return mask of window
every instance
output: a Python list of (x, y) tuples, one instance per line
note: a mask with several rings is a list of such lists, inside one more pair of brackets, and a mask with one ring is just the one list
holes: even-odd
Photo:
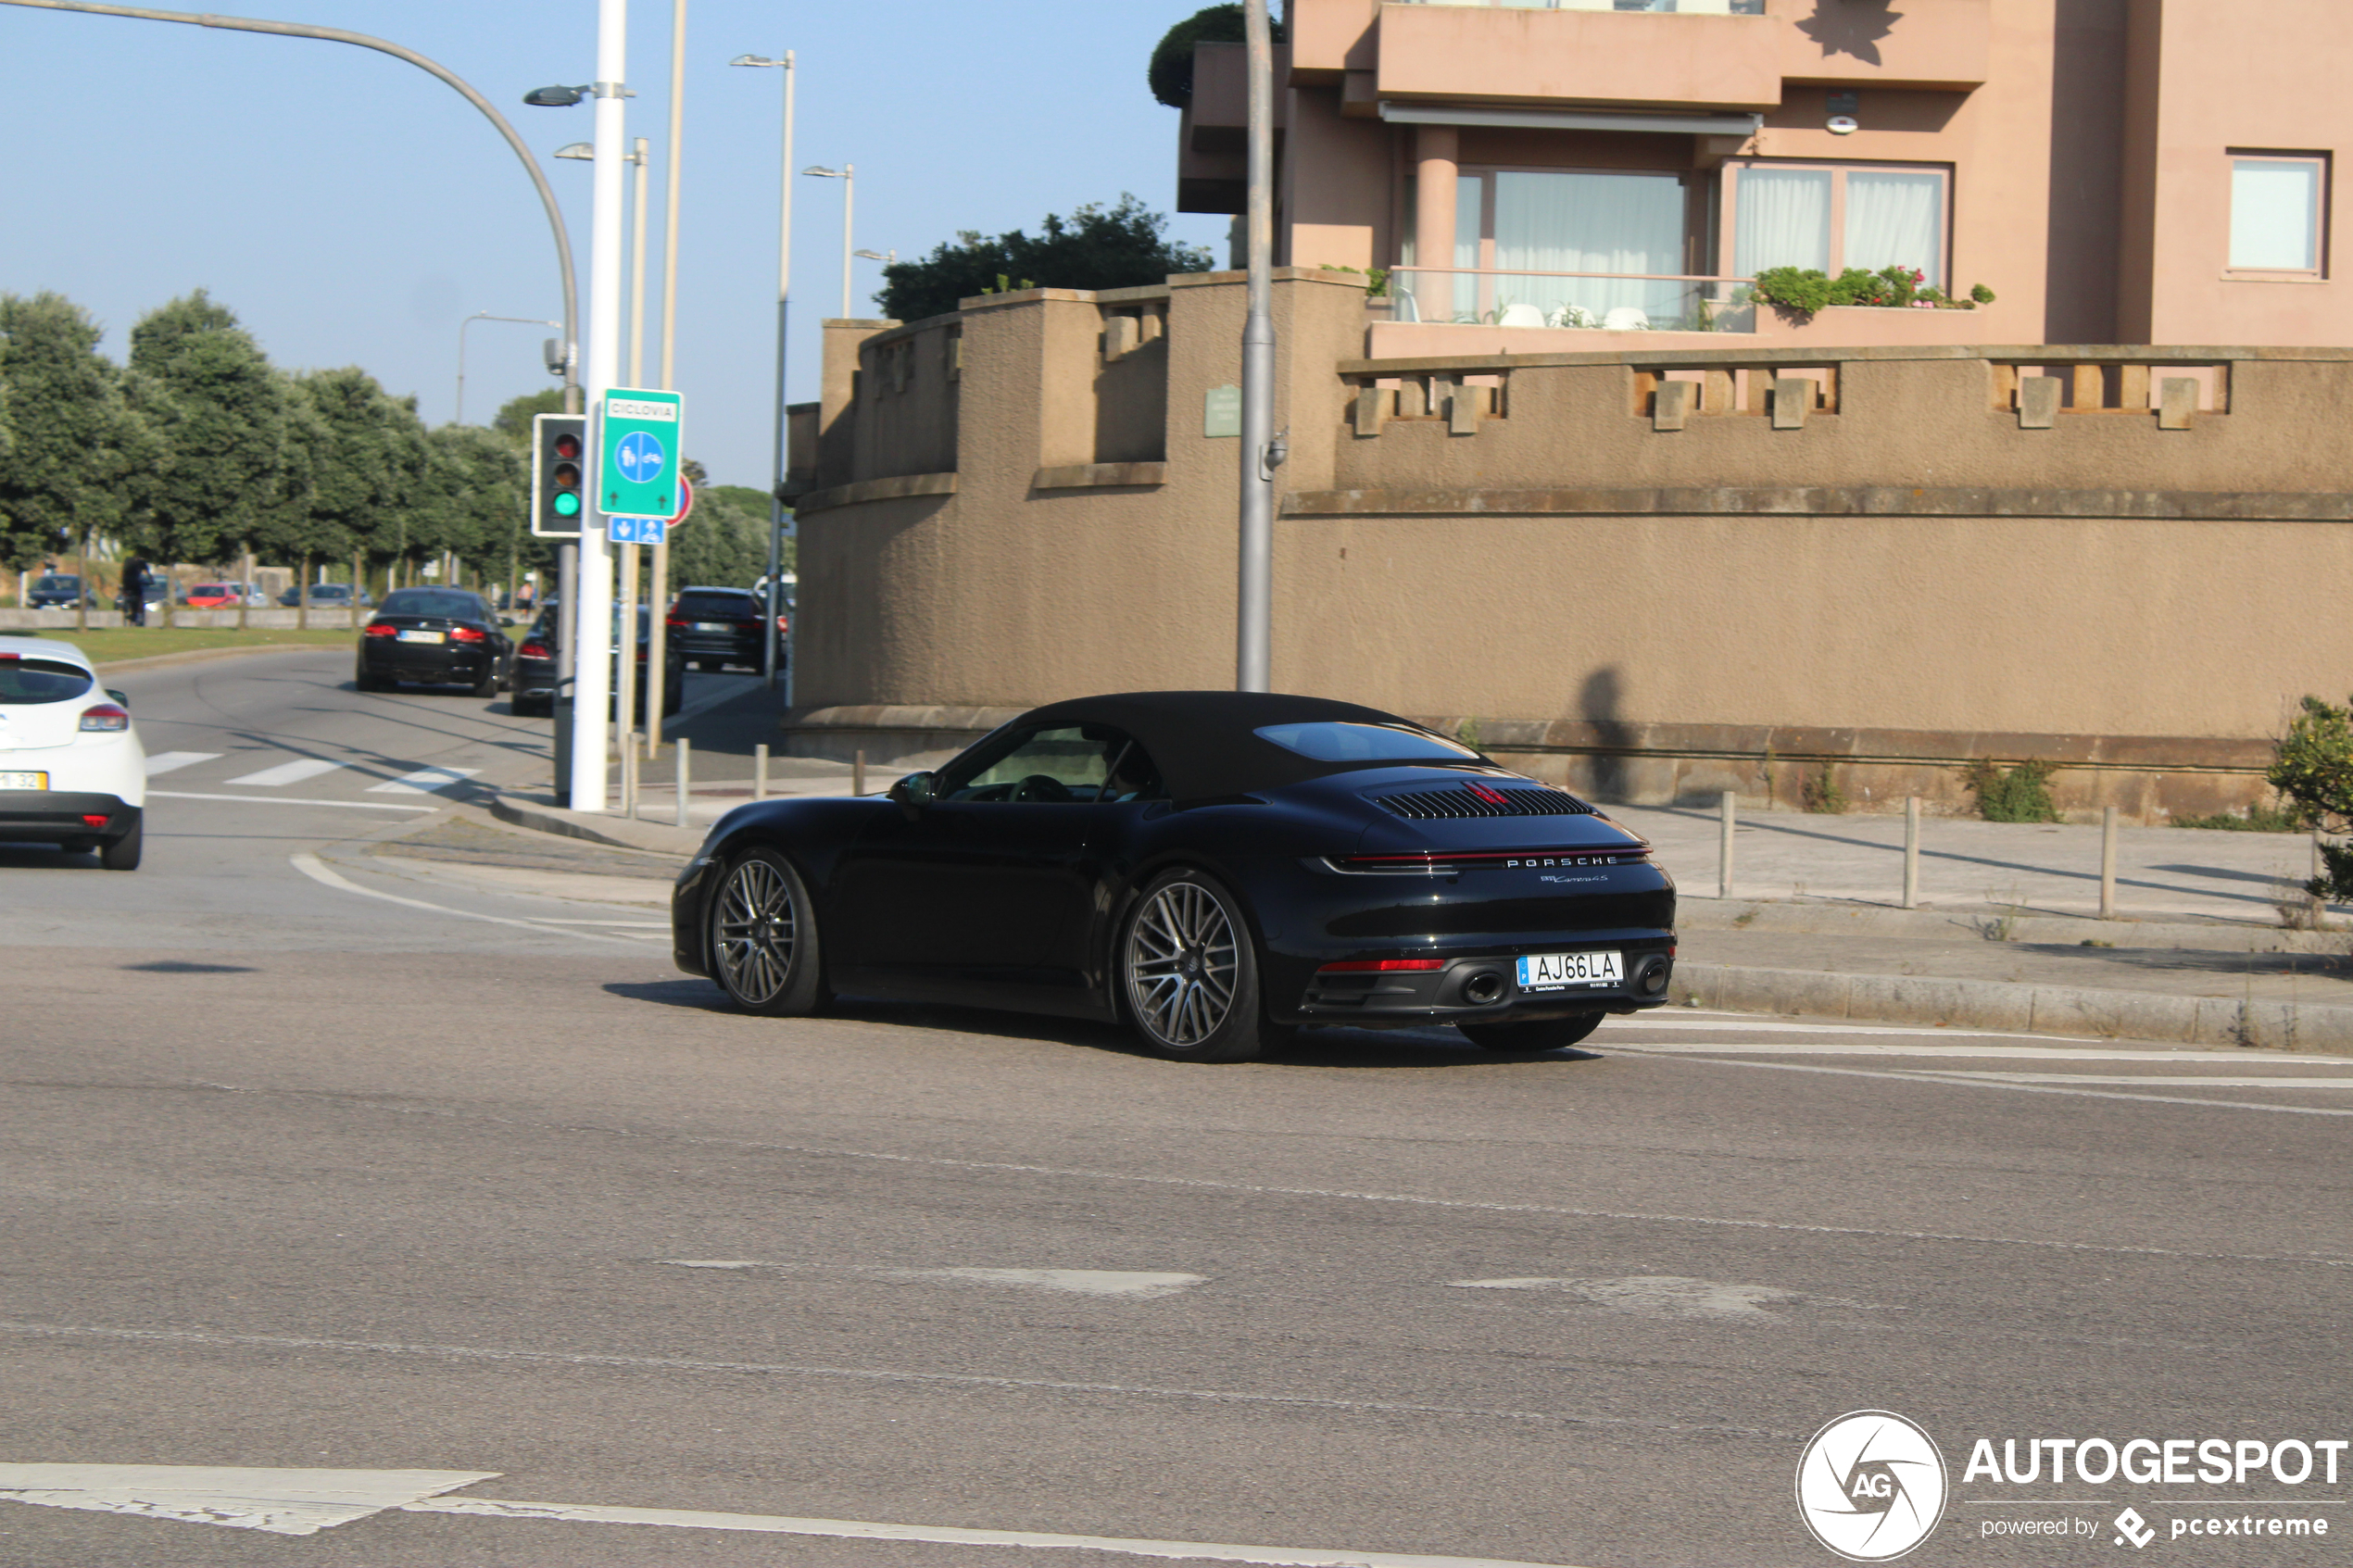
[(1928, 285), (1944, 287), (1949, 173), (1944, 169), (1897, 166), (1853, 167), (1752, 163), (1734, 166), (1731, 198), (1732, 272), (1746, 278), (1775, 266), (1817, 270), (1834, 277), (1850, 268), (1876, 272), (1894, 265), (1920, 270)]
[(1253, 732), (1259, 736), (1297, 754), (1319, 761), (1392, 760), (1436, 760), (1454, 762), (1479, 759), (1477, 751), (1430, 732), (1413, 727), (1346, 721), (1306, 721), (1262, 727)]
[(2271, 156), (2233, 156), (2228, 268), (2238, 270), (2319, 275), (2322, 272), (2322, 243), (2327, 159), (2319, 155), (2278, 155)]
[[(1421, 285), (1421, 320), (1492, 320), (1507, 325), (1600, 326), (1616, 312), (1620, 325), (1668, 325), (1687, 313), (1687, 285), (1676, 280), (1685, 271), (1686, 203), (1683, 178), (1673, 173), (1500, 169), (1462, 173), (1456, 184), (1454, 266), (1485, 272), (1455, 274), (1449, 286), (1433, 278)], [(1403, 264), (1415, 265), (1409, 243)]]
[(1154, 798), (1161, 793), (1156, 771), (1139, 746), (1124, 733), (1105, 725), (1085, 724), (1014, 733), (982, 746), (941, 772), (938, 797), (950, 800), (1038, 803), (1090, 803)]
[(37, 705), (70, 700), (95, 689), (95, 682), (89, 672), (76, 666), (58, 661), (12, 658), (0, 661), (0, 705)]

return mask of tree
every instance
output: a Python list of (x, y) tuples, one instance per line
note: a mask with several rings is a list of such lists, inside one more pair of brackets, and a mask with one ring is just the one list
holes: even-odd
[[(1148, 69), (1148, 82), (1154, 99), (1165, 106), (1180, 109), (1189, 106), (1193, 93), (1193, 48), (1199, 43), (1246, 43), (1244, 6), (1238, 3), (1211, 5), (1172, 27), (1152, 51)], [(1284, 38), (1280, 19), (1272, 19), (1272, 39), (1278, 44)]]
[[(710, 485), (701, 464), (688, 459), (683, 469), (697, 496), (692, 513), (670, 536), (671, 589), (692, 585), (750, 587), (766, 571), (771, 504), (762, 493), (747, 487)], [(783, 541), (785, 571), (792, 571), (793, 540)]]
[(1133, 194), (1124, 194), (1116, 206), (1081, 205), (1067, 220), (1050, 213), (1034, 237), (1020, 229), (989, 238), (975, 231), (959, 232), (955, 244), (942, 243), (926, 257), (885, 266), (885, 287), (875, 296), (885, 315), (904, 321), (952, 312), (963, 298), (1018, 286), (1098, 290), (1161, 283), (1168, 274), (1209, 270), (1214, 263), (1209, 250), (1170, 242), (1164, 237), (1167, 217), (1149, 210)]
[(516, 534), (526, 523), (528, 480), (522, 453), (494, 430), (451, 424), (431, 431), (426, 441), (427, 460), (420, 482), (412, 533), (420, 548), (447, 550), (486, 572), (503, 572), (512, 562)]
[(112, 534), (125, 520), (124, 485), (143, 433), (125, 404), (120, 373), (96, 351), (103, 330), (82, 307), (51, 292), (27, 298), (0, 295), (0, 372), (7, 379), (10, 445), (7, 462), (0, 468), (0, 561), (19, 571), (48, 554), (82, 546), (91, 534)]
[(296, 379), (300, 413), (292, 425), (300, 455), (289, 467), (304, 479), (298, 520), (288, 521), (279, 545), (339, 559), (356, 550), (377, 561), (408, 552), (412, 521), (428, 459), (424, 433), (410, 400), (392, 398), (366, 371), (349, 367), (307, 373)]
[(538, 392), (519, 395), (504, 403), (494, 417), (490, 428), (520, 448), (530, 442), (534, 417), (539, 413), (562, 413), (565, 395), (561, 388), (548, 388)]
[(155, 458), (129, 496), (135, 523), (130, 531), (151, 552), (166, 558), (219, 563), (259, 540), (271, 509), (282, 502), (287, 419), (285, 385), (251, 336), (236, 325), (235, 316), (199, 290), (151, 312), (132, 329), (130, 359), (133, 408), (146, 418), (157, 444)]
[[(2266, 780), (2298, 807), (2312, 828), (2340, 835), (2353, 826), (2353, 702), (2341, 709), (2308, 694), (2285, 737), (2275, 744), (2275, 759)], [(2324, 872), (2306, 884), (2308, 893), (2334, 903), (2353, 900), (2353, 847), (2322, 841), (2318, 843)]]

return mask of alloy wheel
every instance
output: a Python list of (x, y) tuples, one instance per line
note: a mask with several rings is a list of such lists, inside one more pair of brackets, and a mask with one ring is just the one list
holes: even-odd
[(1200, 1046), (1222, 1026), (1234, 1004), (1239, 967), (1236, 932), (1220, 897), (1196, 883), (1177, 881), (1155, 890), (1133, 922), (1126, 945), (1126, 965), (1128, 997), (1139, 1022), (1160, 1045), (1179, 1049)]
[(727, 989), (745, 1005), (757, 1008), (774, 1001), (784, 990), (790, 975), (798, 932), (798, 914), (790, 887), (777, 867), (760, 858), (740, 860), (727, 874), (714, 919), (712, 950)]

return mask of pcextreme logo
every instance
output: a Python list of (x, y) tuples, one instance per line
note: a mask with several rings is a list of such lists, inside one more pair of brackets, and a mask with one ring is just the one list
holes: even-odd
[(1880, 1562), (1900, 1557), (1922, 1543), (1936, 1527), (1945, 1507), (1948, 1481), (1944, 1461), (1932, 1439), (1916, 1423), (1888, 1411), (1859, 1411), (1832, 1419), (1807, 1442), (1797, 1466), (1795, 1491), (1801, 1516), (1815, 1537), (1833, 1553), (1856, 1562)]

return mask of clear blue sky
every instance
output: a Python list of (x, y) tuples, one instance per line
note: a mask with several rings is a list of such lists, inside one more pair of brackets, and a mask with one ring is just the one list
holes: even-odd
[[(560, 317), (553, 245), (524, 172), (485, 119), (440, 82), (390, 56), (343, 45), (0, 6), (0, 126), (13, 153), (0, 246), (0, 291), (57, 290), (91, 309), (108, 331), (103, 349), (119, 359), (139, 314), (199, 285), (234, 310), (281, 366), (362, 366), (438, 424), (453, 415), (459, 321), (471, 312)], [(688, 447), (719, 482), (765, 486), (770, 461), (781, 72), (728, 69), (732, 56), (798, 51), (798, 165), (857, 165), (857, 245), (911, 256), (969, 228), (996, 232), (1131, 190), (1157, 211), (1174, 207), (1176, 114), (1150, 98), (1144, 71), (1151, 44), (1205, 0), (689, 0), (681, 235), (678, 380), (689, 401)], [(537, 85), (593, 79), (597, 0), (255, 0), (229, 11), (378, 34), (437, 59), (497, 103), (542, 157), (572, 230), (586, 312), (590, 165), (546, 156), (591, 133), (590, 108), (528, 108), (520, 97)], [(816, 396), (816, 322), (840, 309), (841, 182), (796, 178), (792, 399)], [(647, 374), (658, 365), (662, 149), (668, 109), (670, 0), (632, 0), (630, 133), (653, 140)], [(469, 330), (466, 414), (480, 423), (507, 397), (553, 384), (540, 365), (542, 328), (481, 322)], [(1224, 218), (1172, 216), (1171, 235), (1223, 250)], [(856, 313), (872, 314), (880, 265), (859, 261), (853, 278)]]

